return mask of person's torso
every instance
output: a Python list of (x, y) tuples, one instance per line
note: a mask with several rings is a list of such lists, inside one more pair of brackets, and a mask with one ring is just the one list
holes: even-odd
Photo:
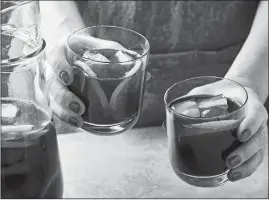
[(158, 125), (165, 119), (165, 112), (163, 100), (163, 96), (166, 89), (174, 83), (190, 77), (201, 76), (218, 76), (223, 77), (231, 65), (247, 37), (253, 21), (257, 7), (259, 1), (76, 1), (86, 26), (100, 25), (98, 24), (119, 26), (131, 29), (138, 32), (147, 38), (151, 46), (149, 63), (147, 69), (152, 74), (151, 78), (147, 83), (144, 98), (143, 107), (138, 126), (147, 126)]

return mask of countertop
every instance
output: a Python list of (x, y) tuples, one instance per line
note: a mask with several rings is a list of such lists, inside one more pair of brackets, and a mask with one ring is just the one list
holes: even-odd
[(268, 145), (266, 151), (264, 160), (257, 170), (252, 176), (238, 182), (229, 182), (220, 187), (212, 188), (200, 188), (188, 185), (179, 179), (172, 170), (169, 160), (167, 143), (165, 131), (160, 127), (153, 127), (149, 128), (139, 128), (133, 129), (123, 134), (114, 136), (97, 136), (80, 130), (74, 131), (77, 133), (59, 134), (58, 139), (64, 182), (64, 198), (268, 198)]

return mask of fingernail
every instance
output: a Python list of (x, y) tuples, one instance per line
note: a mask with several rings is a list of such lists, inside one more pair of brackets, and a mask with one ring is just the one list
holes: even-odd
[(241, 161), (240, 157), (235, 155), (236, 156), (231, 156), (233, 157), (229, 158), (229, 163), (231, 167), (234, 167), (240, 163)]
[(80, 104), (76, 102), (73, 102), (68, 105), (70, 106), (68, 106), (70, 110), (78, 114), (78, 113), (80, 109)]
[(69, 80), (69, 76), (67, 72), (63, 71), (60, 73), (60, 79), (66, 84), (67, 84)]
[(236, 172), (232, 174), (232, 181), (236, 181), (240, 179), (241, 177), (241, 173), (240, 172)]
[(247, 140), (247, 138), (248, 140), (251, 135), (251, 132), (247, 129), (248, 130), (244, 130), (240, 136), (240, 140), (243, 142)]
[(77, 127), (78, 125), (78, 121), (79, 123), (78, 119), (74, 118), (75, 117), (70, 117), (69, 119), (69, 123), (74, 126)]

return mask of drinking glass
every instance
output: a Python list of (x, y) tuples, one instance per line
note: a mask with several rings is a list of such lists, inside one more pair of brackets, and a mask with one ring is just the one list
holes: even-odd
[[(103, 25), (99, 26), (90, 27), (79, 30), (70, 35), (67, 41), (68, 50), (73, 54), (73, 59), (69, 61), (71, 66), (73, 66), (74, 77), (74, 81), (68, 88), (83, 101), (86, 107), (86, 111), (82, 116), (84, 121), (82, 129), (98, 135), (112, 135), (124, 132), (132, 128), (138, 120), (141, 109), (145, 84), (145, 75), (150, 46), (146, 38), (140, 34), (132, 30), (120, 27)], [(78, 38), (84, 38), (84, 42), (78, 42)]]
[(219, 186), (228, 181), (227, 174), (229, 170), (225, 164), (225, 160), (228, 155), (241, 144), (236, 137), (237, 128), (245, 117), (246, 113), (246, 107), (248, 96), (245, 88), (236, 82), (231, 80), (217, 77), (195, 77), (177, 83), (171, 86), (165, 93), (164, 98), (166, 113), (166, 127), (167, 131), (170, 160), (173, 169), (177, 176), (188, 184), (200, 187), (214, 187)]
[[(63, 191), (62, 175), (55, 128), (52, 119), (52, 112), (49, 107), (48, 102), (48, 94), (46, 91), (46, 84), (44, 79), (46, 66), (44, 49), (45, 50), (46, 44), (43, 39), (39, 40), (35, 36), (39, 35), (37, 25), (38, 7), (38, 2), (34, 1), (28, 2), (24, 2), (16, 1), (7, 5), (1, 12), (2, 21), (1, 30), (1, 102), (1, 198), (13, 198), (17, 199), (26, 198), (61, 198)], [(23, 18), (25, 20), (18, 24)], [(30, 18), (26, 20), (26, 16)], [(32, 28), (33, 25), (37, 28)]]

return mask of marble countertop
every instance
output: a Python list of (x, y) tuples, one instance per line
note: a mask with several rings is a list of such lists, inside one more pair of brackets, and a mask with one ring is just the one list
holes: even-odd
[(121, 135), (113, 136), (97, 136), (83, 131), (74, 133), (58, 135), (58, 139), (64, 179), (64, 198), (268, 198), (268, 148), (263, 162), (252, 176), (238, 182), (233, 183), (229, 182), (221, 187), (211, 188), (200, 188), (191, 186), (183, 182), (176, 176), (171, 167), (169, 161), (166, 134), (161, 127), (133, 129)]

